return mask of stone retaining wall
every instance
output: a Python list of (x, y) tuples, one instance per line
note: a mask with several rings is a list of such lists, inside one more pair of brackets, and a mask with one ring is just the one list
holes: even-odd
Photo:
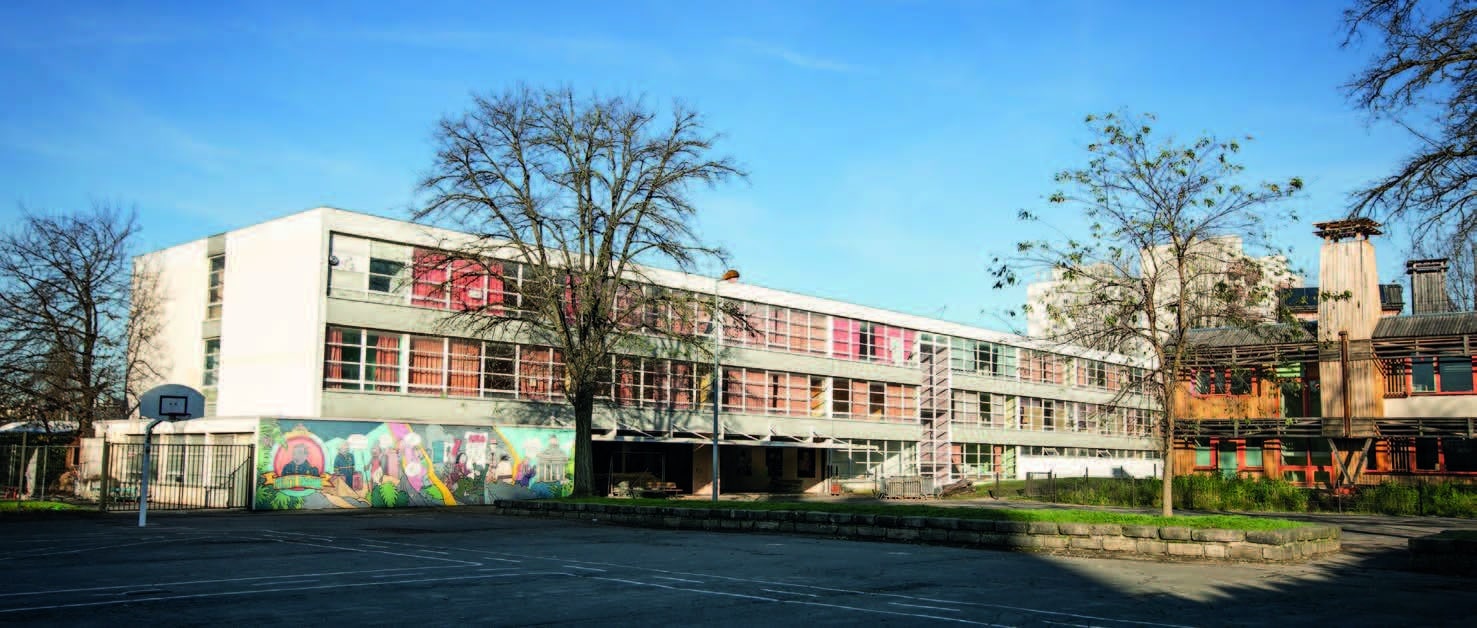
[(1477, 576), (1477, 539), (1456, 536), (1449, 531), (1434, 535), (1408, 539), (1408, 546), (1411, 558), (1411, 568), (1418, 571), (1454, 575)]
[(632, 526), (693, 530), (789, 533), (874, 541), (910, 542), (1023, 550), (1061, 550), (1114, 556), (1129, 555), (1210, 560), (1221, 559), (1270, 562), (1297, 561), (1340, 550), (1339, 527), (1309, 525), (1286, 529), (1249, 531), (1176, 527), (1012, 521), (796, 511), (774, 511), (569, 503), (553, 501), (498, 501), (494, 504), (502, 514), (588, 520)]

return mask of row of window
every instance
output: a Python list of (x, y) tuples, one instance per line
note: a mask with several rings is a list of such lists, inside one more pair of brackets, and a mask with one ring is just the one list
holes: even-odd
[[(736, 304), (748, 324), (725, 324), (725, 342), (739, 346), (900, 365), (915, 365), (921, 344), (949, 348), (953, 370), (1008, 379), (1118, 391), (1129, 379), (1126, 367), (980, 341), (922, 333), (899, 327), (768, 304), (740, 302)], [(449, 259), (434, 250), (335, 234), (332, 246), (337, 264), (331, 274), (330, 293), (384, 295), (394, 301), (421, 307), (454, 310), (486, 308), (493, 314), (517, 310), (525, 305), (520, 289), (526, 270), (522, 264), (502, 261), (479, 263)], [(632, 327), (643, 325), (668, 328), (687, 333), (700, 333), (707, 328), (707, 299), (691, 299), (694, 312), (618, 312), (617, 317)], [(618, 299), (617, 310), (624, 304), (637, 299)], [(1078, 368), (1072, 378), (1074, 362)]]
[(1040, 431), (1074, 432), (1124, 436), (1147, 436), (1153, 433), (1152, 413), (1144, 409), (1036, 398), (975, 391), (953, 390), (952, 419), (956, 423), (1000, 429), (1016, 429)]
[(1070, 447), (1022, 446), (1021, 455), (1040, 456), (1062, 456), (1121, 459), (1157, 460), (1163, 458), (1158, 451)]
[[(328, 327), (325, 340), (324, 385), (326, 389), (471, 397), (497, 397), (546, 401), (562, 398), (564, 381), (562, 355), (556, 350), (546, 347), (336, 327)], [(917, 386), (735, 367), (723, 368), (721, 406), (729, 412), (847, 418), (910, 422), (917, 421)], [(678, 360), (614, 356), (610, 367), (601, 376), (601, 391), (597, 396), (620, 405), (674, 409), (693, 409), (710, 402), (711, 367)]]
[[(1472, 393), (1474, 389), (1474, 359), (1470, 356), (1418, 356), (1407, 359), (1382, 360), (1386, 396), (1403, 396), (1408, 393)], [(1257, 370), (1238, 368), (1200, 368), (1192, 371), (1190, 378), (1190, 391), (1199, 396), (1232, 396), (1257, 394), (1262, 385)], [(1284, 379), (1281, 389), (1284, 396), (1298, 393), (1298, 386)], [(1307, 384), (1316, 385), (1316, 379), (1302, 378)]]

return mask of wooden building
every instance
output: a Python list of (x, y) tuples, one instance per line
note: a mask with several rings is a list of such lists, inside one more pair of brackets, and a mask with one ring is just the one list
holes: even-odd
[(1378, 222), (1361, 219), (1317, 223), (1318, 234), (1322, 239), (1316, 319), (1288, 316), (1288, 323), (1250, 328), (1193, 329), (1187, 336), (1192, 355), (1175, 394), (1183, 415), (1174, 461), (1179, 472), (1202, 472), (1283, 478), (1302, 485), (1334, 488), (1396, 480), (1407, 481), (1434, 478), (1477, 480), (1477, 442), (1474, 438), (1477, 396), (1473, 381), (1477, 312), (1448, 312), (1442, 260), (1422, 260), (1406, 265), (1412, 281), (1412, 303), (1439, 304), (1403, 317), (1391, 309), (1391, 287), (1378, 285), (1372, 236), (1380, 234)]

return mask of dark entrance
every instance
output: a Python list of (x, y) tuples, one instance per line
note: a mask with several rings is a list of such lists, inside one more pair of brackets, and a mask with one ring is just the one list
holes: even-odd
[(622, 474), (632, 474), (647, 473), (658, 480), (676, 483), (677, 487), (686, 493), (692, 493), (693, 446), (689, 443), (670, 443), (627, 441), (618, 442), (594, 441), (592, 450), (597, 494), (609, 494), (614, 484), (613, 478)]

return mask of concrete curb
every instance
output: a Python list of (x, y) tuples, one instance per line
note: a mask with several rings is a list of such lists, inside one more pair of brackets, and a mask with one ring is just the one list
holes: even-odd
[(1288, 529), (1251, 531), (1174, 527), (1014, 521), (859, 514), (806, 511), (776, 511), (570, 503), (547, 500), (497, 500), (493, 505), (500, 514), (581, 520), (593, 520), (627, 526), (693, 530), (762, 532), (819, 536), (857, 540), (907, 542), (1017, 550), (1064, 550), (1110, 557), (1136, 556), (1204, 560), (1231, 560), (1261, 562), (1298, 562), (1340, 550), (1340, 528), (1316, 525)]

